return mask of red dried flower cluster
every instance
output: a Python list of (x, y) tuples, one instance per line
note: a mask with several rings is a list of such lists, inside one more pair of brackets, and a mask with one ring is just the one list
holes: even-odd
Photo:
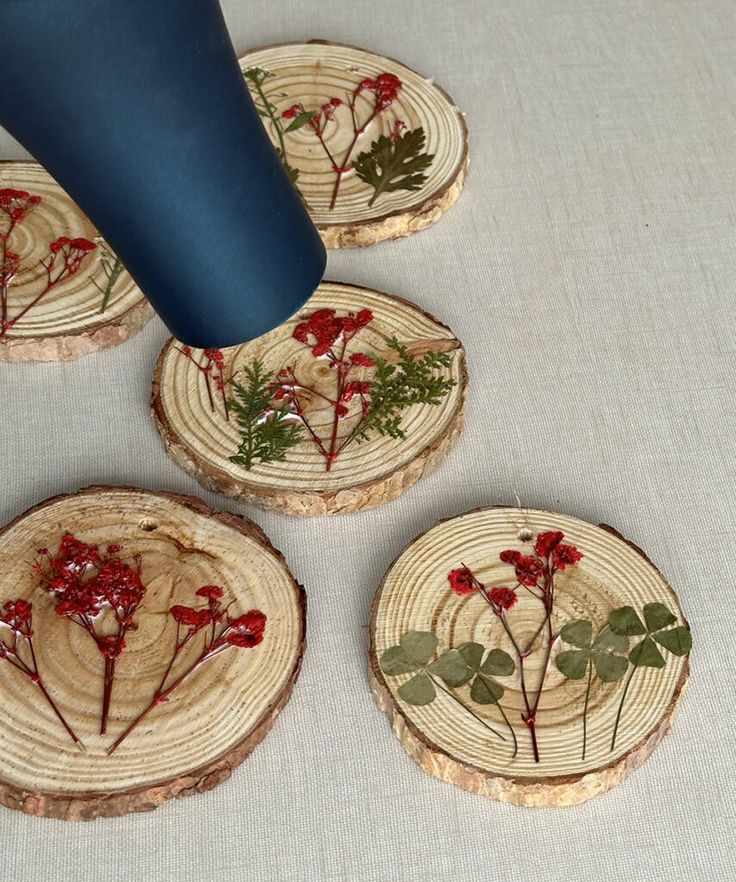
[[(368, 325), (373, 320), (373, 313), (368, 309), (364, 309), (355, 314), (351, 313), (343, 317), (338, 317), (335, 309), (325, 308), (317, 310), (305, 321), (298, 324), (294, 330), (293, 336), (296, 340), (312, 347), (312, 354), (316, 357), (328, 355), (337, 341), (342, 337), (347, 343), (360, 330)], [(373, 366), (373, 361), (366, 355), (358, 353), (352, 361), (354, 365), (362, 362), (364, 366)], [(332, 352), (331, 359), (332, 363), (337, 363), (337, 358)]]
[(48, 690), (39, 671), (37, 657), (33, 644), (33, 612), (32, 603), (24, 599), (8, 600), (0, 609), (0, 661), (4, 661), (22, 674), (39, 689), (44, 698), (75, 744), (81, 744), (79, 739), (62, 714)]
[(43, 200), (37, 195), (30, 195), (27, 191), (11, 188), (4, 188), (0, 190), (0, 212), (4, 213), (8, 218), (11, 224), (16, 224), (22, 222), (28, 213)]
[[(329, 208), (334, 209), (338, 197), (342, 176), (351, 169), (351, 158), (359, 138), (374, 119), (389, 107), (396, 99), (403, 85), (399, 77), (389, 72), (382, 72), (376, 78), (364, 78), (344, 100), (333, 96), (317, 109), (307, 110), (302, 103), (295, 103), (281, 113), (282, 118), (293, 121), (286, 133), (304, 125), (308, 126), (317, 138), (325, 154), (336, 177)], [(335, 117), (335, 110), (344, 104), (349, 109), (353, 130), (353, 136), (341, 161), (333, 154), (325, 138), (326, 127)], [(360, 95), (370, 91), (373, 95), (373, 104), (364, 120), (359, 121), (358, 116), (357, 101)], [(399, 119), (392, 128), (390, 135), (391, 141), (396, 141), (405, 126)]]
[[(4, 625), (10, 628), (15, 634), (26, 638), (31, 637), (33, 633), (32, 626), (32, 606), (31, 602), (21, 599), (13, 601), (7, 601), (0, 610), (0, 625)], [(0, 655), (5, 648), (5, 644), (0, 641)]]
[(476, 592), (481, 593), (490, 603), (494, 611), (498, 616), (514, 607), (518, 599), (514, 590), (505, 586), (500, 586), (488, 589), (478, 580), (470, 568), (464, 565), (459, 568), (452, 570), (448, 575), (448, 580), (453, 591), (460, 596), (467, 596)]
[(195, 356), (194, 351), (189, 345), (179, 346), (179, 351), (196, 366), (203, 378), (211, 411), (216, 412), (215, 398), (213, 388), (219, 393), (224, 411), (225, 419), (229, 421), (229, 408), (226, 391), (227, 383), (225, 376), (225, 357), (221, 349), (209, 348), (202, 350), (200, 356)]
[(356, 96), (365, 90), (369, 90), (373, 92), (375, 96), (375, 106), (378, 111), (385, 109), (397, 98), (398, 94), (402, 87), (402, 82), (396, 75), (389, 73), (382, 73), (375, 79), (364, 79), (355, 90), (354, 95)]
[[(293, 338), (309, 347), (314, 358), (325, 358), (331, 368), (335, 370), (336, 390), (334, 398), (325, 395), (314, 388), (300, 383), (292, 366), (282, 369), (277, 376), (277, 383), (271, 390), (275, 399), (286, 401), (290, 409), (303, 423), (310, 437), (326, 461), (328, 472), (344, 448), (355, 438), (370, 409), (371, 384), (368, 380), (353, 378), (357, 370), (375, 368), (375, 360), (363, 352), (348, 353), (347, 348), (356, 335), (373, 321), (373, 313), (368, 308), (340, 317), (331, 307), (315, 310), (305, 321), (298, 323), (293, 332)], [(300, 398), (305, 393), (325, 400), (333, 409), (332, 429), (329, 440), (322, 439), (310, 422)], [(360, 401), (360, 410), (353, 415), (361, 417), (345, 439), (339, 439), (339, 423), (350, 415), (350, 403), (354, 400)]]
[(135, 628), (134, 617), (146, 593), (141, 577), (141, 559), (135, 556), (131, 565), (119, 558), (120, 545), (109, 545), (103, 554), (97, 545), (86, 543), (69, 534), (64, 534), (55, 555), (46, 548), (40, 549), (33, 570), (43, 588), (56, 598), (56, 614), (69, 619), (87, 631), (105, 660), (105, 668), (100, 733), (105, 735), (113, 686), (116, 661), (125, 649), (127, 632)]
[[(500, 586), (488, 589), (478, 580), (470, 568), (464, 565), (448, 573), (448, 580), (453, 591), (463, 597), (477, 592), (497, 616), (508, 636), (516, 655), (525, 710), (521, 718), (529, 729), (535, 761), (539, 763), (539, 751), (536, 732), (536, 715), (538, 711), (552, 647), (557, 635), (553, 634), (552, 617), (554, 606), (554, 580), (556, 573), (575, 565), (584, 555), (574, 546), (563, 543), (564, 535), (561, 531), (547, 531), (537, 535), (533, 554), (525, 554), (516, 549), (503, 550), (499, 556), (501, 561), (514, 567), (517, 583), (516, 587)], [(543, 605), (544, 617), (538, 629), (523, 648), (505, 615), (518, 603), (518, 591), (523, 588)], [(530, 690), (525, 678), (524, 663), (533, 650), (542, 631), (546, 631), (541, 679), (536, 690)]]
[[(195, 596), (208, 601), (205, 607), (177, 605), (171, 607), (170, 613), (177, 626), (173, 651), (162, 678), (149, 703), (110, 747), (107, 753), (112, 754), (144, 718), (158, 705), (169, 700), (171, 693), (210, 659), (231, 647), (240, 648), (252, 648), (263, 642), (267, 620), (263, 612), (253, 609), (233, 619), (222, 605), (224, 590), (218, 585), (204, 585), (195, 592)], [(174, 666), (185, 649), (200, 632), (205, 632), (205, 638), (198, 652), (184, 669), (172, 677)]]
[(37, 295), (12, 318), (9, 314), (9, 291), (11, 283), (24, 271), (20, 256), (10, 249), (10, 241), (14, 230), (42, 200), (40, 196), (30, 194), (23, 190), (5, 188), (0, 190), (0, 216), (5, 215), (7, 220), (0, 234), (0, 340), (33, 308), (56, 286), (78, 272), (86, 256), (97, 247), (94, 242), (82, 237), (70, 239), (64, 235), (52, 242), (49, 247), (49, 256), (41, 263), (46, 271), (44, 285)]

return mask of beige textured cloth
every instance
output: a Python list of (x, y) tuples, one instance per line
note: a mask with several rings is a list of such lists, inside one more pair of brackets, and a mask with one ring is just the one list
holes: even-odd
[[(309, 649), (295, 694), (273, 731), (228, 783), (207, 794), (169, 804), (152, 814), (72, 826), (0, 810), (3, 870), (15, 882), (322, 880), (389, 882), (424, 880), (723, 880), (734, 878), (734, 735), (736, 464), (735, 356), (736, 214), (736, 8), (731, 0), (440, 0), (348, 2), (344, 0), (226, 0), (225, 11), (237, 50), (280, 40), (322, 37), (373, 47), (437, 78), (467, 114), (471, 135), (471, 169), (465, 193), (440, 224), (407, 240), (330, 255), (328, 276), (414, 297), (452, 327), (468, 345), (472, 383), (466, 434), (443, 467), (393, 505), (337, 520), (302, 521), (250, 511), (284, 553), (309, 593)], [(365, 673), (370, 597), (390, 562), (406, 542), (440, 518), (489, 502), (520, 502), (610, 523), (648, 551), (678, 590), (694, 631), (693, 676), (675, 729), (645, 767), (616, 790), (576, 809), (525, 810), (485, 801), (423, 774), (405, 754), (371, 699)], [(203, 491), (166, 457), (146, 407), (155, 358), (167, 335), (156, 319), (131, 344), (69, 364), (2, 366), (0, 519), (6, 520), (46, 496), (93, 482), (118, 482), (197, 493), (214, 505), (245, 510)], [(22, 158), (23, 151), (0, 132), (0, 158)]]

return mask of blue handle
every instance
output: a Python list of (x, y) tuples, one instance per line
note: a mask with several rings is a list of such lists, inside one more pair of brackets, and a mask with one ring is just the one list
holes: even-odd
[(0, 31), (4, 48), (0, 56), (0, 121), (51, 173), (91, 218), (177, 338), (195, 347), (219, 347), (239, 343), (272, 329), (293, 314), (315, 290), (324, 270), (326, 255), (318, 234), (268, 138), (246, 86), (217, 0), (3, 0), (0, 4)]

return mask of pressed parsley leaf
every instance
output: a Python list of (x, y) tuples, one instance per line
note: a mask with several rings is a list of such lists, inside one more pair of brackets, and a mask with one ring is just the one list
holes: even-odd
[(233, 382), (234, 397), (229, 401), (230, 410), (234, 415), (241, 433), (241, 441), (236, 454), (229, 459), (249, 471), (255, 463), (282, 462), (288, 450), (302, 441), (302, 427), (292, 419), (288, 411), (273, 409), (273, 396), (271, 390), (274, 380), (273, 375), (264, 371), (262, 363), (257, 360), (243, 368), (244, 382)]
[(374, 188), (374, 192), (368, 204), (372, 205), (381, 194), (399, 190), (416, 191), (422, 187), (426, 180), (424, 172), (432, 163), (435, 155), (423, 152), (426, 140), (423, 127), (407, 131), (393, 140), (384, 134), (372, 143), (370, 151), (360, 153), (353, 163), (357, 176)]
[(430, 352), (419, 358), (408, 353), (406, 348), (394, 338), (388, 342), (388, 346), (398, 354), (398, 364), (391, 364), (383, 358), (376, 358), (375, 373), (371, 380), (371, 402), (369, 411), (356, 433), (356, 439), (361, 442), (367, 439), (370, 431), (396, 438), (404, 438), (405, 434), (401, 427), (402, 411), (415, 404), (438, 405), (456, 382), (439, 374), (439, 369), (449, 367), (451, 362), (448, 353)]

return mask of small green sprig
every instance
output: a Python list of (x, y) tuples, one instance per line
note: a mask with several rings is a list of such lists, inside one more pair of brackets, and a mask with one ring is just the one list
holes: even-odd
[[(254, 101), (258, 114), (262, 117), (270, 120), (278, 141), (276, 149), (283, 166), (295, 187), (299, 176), (299, 170), (288, 163), (284, 136), (286, 131), (292, 131), (300, 126), (291, 125), (285, 130), (276, 105), (267, 98), (263, 84), (268, 80), (276, 75), (272, 72), (256, 66), (244, 71), (244, 76), (251, 90), (254, 94)], [(307, 118), (300, 124), (306, 123)]]
[(241, 440), (236, 454), (230, 457), (231, 461), (249, 471), (257, 462), (263, 463), (284, 461), (287, 451), (302, 441), (303, 429), (289, 411), (274, 408), (273, 387), (275, 380), (274, 375), (264, 372), (262, 363), (256, 360), (243, 368), (244, 382), (232, 381), (234, 396), (228, 403), (241, 432)]
[(124, 266), (121, 259), (115, 254), (103, 238), (97, 238), (96, 240), (99, 247), (99, 260), (106, 278), (104, 286), (101, 286), (96, 279), (93, 279), (94, 284), (103, 295), (103, 297), (100, 309), (100, 313), (104, 313), (109, 303), (113, 289), (118, 279), (124, 270)]
[(407, 349), (393, 337), (387, 346), (398, 354), (398, 364), (393, 364), (383, 358), (377, 358), (375, 374), (371, 380), (371, 404), (368, 412), (355, 433), (356, 441), (366, 441), (371, 431), (401, 439), (406, 437), (401, 425), (402, 410), (419, 403), (438, 405), (455, 385), (455, 381), (442, 376), (438, 369), (450, 367), (451, 359), (447, 353), (430, 352), (418, 358), (408, 353)]

